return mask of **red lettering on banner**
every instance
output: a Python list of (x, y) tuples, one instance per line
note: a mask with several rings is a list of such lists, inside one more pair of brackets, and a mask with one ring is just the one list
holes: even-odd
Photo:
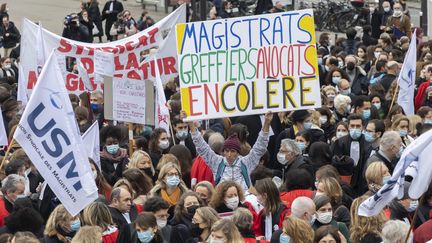
[(176, 61), (177, 60), (173, 57), (167, 57), (163, 58), (163, 71), (165, 75), (167, 75), (171, 73), (177, 73), (177, 71), (175, 67)]
[(115, 71), (124, 70), (124, 65), (121, 64), (119, 59), (120, 57), (118, 56), (114, 56), (114, 59)]
[(195, 105), (192, 103), (195, 103), (199, 100), (197, 99), (193, 99), (192, 96), (192, 89), (201, 88), (201, 86), (200, 85), (196, 85), (194, 86), (190, 86), (188, 87), (189, 95), (190, 112), (190, 116), (197, 116), (202, 115), (202, 112), (194, 113), (193, 109), (193, 105)]
[(66, 89), (70, 91), (76, 91), (78, 89), (79, 85), (79, 80), (77, 80), (77, 75), (69, 73), (69, 74), (66, 75)]
[(91, 58), (83, 57), (85, 58), (81, 58), (81, 61), (83, 65), (88, 73), (88, 74), (92, 74), (94, 71), (94, 67), (93, 60)]
[(60, 45), (57, 50), (60, 50), (58, 51), (62, 52), (66, 53), (71, 51), (72, 50), (72, 46), (67, 40), (62, 38), (61, 40), (60, 38), (60, 43), (59, 43)]
[(128, 71), (127, 76), (128, 78), (137, 80), (141, 80), (141, 76), (134, 70), (133, 70), (129, 72)]
[(135, 69), (137, 69), (139, 66), (137, 58), (134, 52), (128, 54), (128, 59), (127, 64), (125, 69), (131, 69), (132, 66)]
[(209, 104), (208, 100), (210, 99), (212, 103), (214, 108), (215, 108), (216, 112), (219, 112), (220, 108), (219, 95), (218, 89), (218, 85), (216, 84), (214, 85), (215, 87), (214, 95), (212, 95), (212, 91), (209, 89), (207, 84), (205, 84), (203, 85), (204, 91), (205, 111), (206, 116), (209, 112), (208, 110)]
[(135, 42), (132, 41), (130, 41), (126, 43), (125, 46), (126, 50), (129, 51), (133, 51), (134, 49), (133, 43)]
[(27, 89), (33, 89), (34, 85), (35, 85), (37, 80), (37, 76), (35, 71), (30, 71), (28, 76)]

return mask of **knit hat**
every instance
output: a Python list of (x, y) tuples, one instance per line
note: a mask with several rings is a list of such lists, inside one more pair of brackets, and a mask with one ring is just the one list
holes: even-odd
[(238, 138), (237, 134), (233, 134), (225, 140), (223, 148), (225, 151), (225, 149), (229, 149), (236, 150), (239, 154), (240, 152), (240, 140)]
[(310, 113), (306, 110), (297, 110), (293, 112), (291, 118), (292, 116), (292, 120), (295, 124), (297, 122), (301, 122), (305, 120), (306, 118), (310, 116)]

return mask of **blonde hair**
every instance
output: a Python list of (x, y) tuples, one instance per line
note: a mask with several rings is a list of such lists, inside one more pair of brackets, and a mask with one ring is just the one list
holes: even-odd
[(150, 155), (144, 151), (140, 150), (136, 150), (132, 155), (128, 164), (128, 168), (130, 169), (135, 168), (140, 169), (136, 166), (138, 166), (138, 163), (146, 157), (150, 160), (151, 168), (153, 176), (155, 173), (155, 169), (154, 169), (152, 161)]
[(313, 243), (314, 237), (314, 232), (309, 224), (305, 221), (294, 216), (289, 216), (284, 219), (283, 224), (283, 232), (289, 236), (291, 240), (291, 242), (300, 243)]
[(176, 156), (175, 156), (172, 154), (163, 154), (157, 165), (157, 167), (156, 169), (160, 171), (164, 165), (168, 163), (172, 163), (176, 164), (179, 168), (180, 172), (181, 170), (181, 168), (180, 163)]
[(394, 121), (391, 126), (391, 130), (395, 131), (399, 131), (397, 129), (397, 127), (402, 121), (404, 121), (408, 122), (408, 127), (410, 127), (410, 120), (408, 119), (409, 118), (403, 115), (402, 115), (395, 117), (396, 119)]
[(94, 202), (90, 204), (85, 208), (84, 209), (82, 213), (82, 224), (84, 225), (93, 226), (97, 226), (101, 227), (102, 230), (105, 231), (111, 226), (114, 224), (112, 218), (112, 216), (109, 210), (108, 206), (101, 202)]
[(227, 219), (221, 219), (214, 224), (211, 229), (212, 232), (218, 231), (222, 231), (226, 237), (228, 243), (243, 243), (244, 241), (239, 231), (235, 225), (231, 220)]
[(376, 216), (369, 216), (367, 217), (358, 215), (358, 209), (361, 203), (366, 200), (369, 196), (364, 195), (356, 199), (352, 202), (350, 213), (351, 218), (350, 235), (352, 242), (359, 242), (366, 234), (371, 233), (380, 234), (381, 231), (386, 220), (385, 214), (383, 210)]
[(233, 215), (232, 220), (238, 228), (240, 230), (250, 230), (253, 224), (253, 217), (251, 213), (248, 209), (239, 207), (235, 210)]
[(136, 194), (132, 186), (132, 185), (127, 179), (123, 178), (117, 181), (112, 188), (114, 190), (116, 188), (118, 188), (123, 186), (127, 187), (124, 189), (128, 190), (131, 195), (132, 198), (135, 198), (135, 194)]
[(166, 183), (165, 183), (164, 179), (166, 175), (170, 170), (175, 169), (179, 174), (180, 180), (181, 178), (181, 172), (180, 168), (178, 164), (167, 162), (169, 163), (164, 164), (161, 168), (158, 177), (157, 184), (159, 184), (164, 188), (166, 187)]
[(60, 204), (53, 210), (48, 219), (45, 227), (44, 234), (50, 237), (55, 236), (57, 236), (59, 240), (64, 241), (62, 242), (67, 242), (67, 241), (66, 237), (62, 235), (57, 231), (56, 227), (61, 227), (67, 230), (69, 230), (70, 226), (70, 222), (73, 218), (73, 217), (66, 209), (62, 204)]
[(201, 207), (196, 209), (196, 213), (203, 219), (203, 224), (204, 222), (207, 226), (207, 228), (211, 228), (212, 225), (220, 219), (216, 210), (210, 207), (206, 206), (207, 207)]
[(412, 134), (417, 134), (417, 130), (416, 126), (418, 123), (422, 123), (422, 118), (418, 115), (410, 115), (409, 117), (408, 115), (409, 123), (409, 132), (410, 130)]
[(334, 203), (335, 204), (340, 203), (342, 199), (343, 193), (342, 189), (337, 179), (336, 179), (332, 177), (324, 177), (319, 180), (320, 183), (322, 183), (324, 192), (325, 192), (328, 197), (330, 197), (333, 206)]
[(386, 169), (388, 169), (386, 165), (382, 162), (378, 161), (377, 162), (373, 162), (369, 164), (365, 172), (365, 177), (367, 184), (369, 184), (374, 183), (378, 185), (382, 185), (383, 180), (383, 171)]
[(82, 226), (73, 238), (71, 242), (72, 243), (100, 243), (102, 242), (101, 238), (102, 234), (102, 229), (98, 226)]

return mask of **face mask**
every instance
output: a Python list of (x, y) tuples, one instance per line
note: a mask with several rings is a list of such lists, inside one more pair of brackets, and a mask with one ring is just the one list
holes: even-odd
[(400, 10), (394, 10), (393, 15), (393, 16), (398, 17), (400, 17), (402, 15), (402, 11)]
[(304, 151), (306, 146), (304, 142), (297, 142), (297, 146), (299, 147), (302, 152)]
[(107, 145), (106, 148), (107, 152), (112, 155), (118, 154), (117, 153), (119, 149), (119, 145), (117, 144), (113, 144), (111, 145)]
[(327, 123), (328, 119), (327, 116), (320, 116), (320, 118), (319, 119), (321, 124), (323, 124)]
[(340, 93), (344, 95), (349, 95), (351, 92), (351, 88), (346, 89), (348, 90), (340, 90)]
[(331, 95), (327, 95), (329, 101), (334, 101), (335, 95), (333, 94), (329, 94)]
[(175, 187), (179, 185), (180, 181), (180, 180), (179, 176), (174, 175), (172, 176), (167, 177), (166, 182), (166, 184), (170, 187)]
[(158, 144), (159, 148), (161, 148), (163, 150), (167, 149), (169, 146), (169, 141), (167, 140), (162, 140), (164, 141), (159, 141), (159, 146)]
[(194, 213), (195, 214), (197, 208), (198, 210), (199, 206), (197, 205), (193, 205), (186, 208), (188, 214), (193, 217)]
[(316, 182), (315, 180), (314, 185), (317, 190), (319, 182), (317, 181)]
[(137, 232), (137, 234), (138, 238), (141, 243), (146, 243), (150, 242), (153, 238), (154, 237), (154, 233), (151, 230), (151, 228), (146, 231), (142, 232)]
[(157, 219), (157, 224), (159, 228), (160, 229), (164, 228), (167, 224), (167, 220), (165, 220)]
[(424, 124), (432, 124), (432, 119), (425, 119)]
[(283, 232), (280, 236), (279, 241), (281, 243), (290, 243), (290, 237), (284, 233)]
[(373, 106), (374, 104), (375, 108), (379, 110), (381, 107), (381, 103), (374, 103)]
[(323, 61), (323, 59), (322, 58), (318, 58), (318, 65), (322, 65)]
[(391, 176), (387, 176), (383, 177), (383, 185), (387, 183), (391, 178)]
[(363, 119), (367, 120), (368, 119), (369, 119), (371, 114), (371, 110), (369, 109), (367, 110), (363, 110), (363, 115), (362, 113)]
[(312, 214), (312, 216), (309, 223), (311, 224), (309, 225), (313, 225), (315, 223), (316, 219), (315, 213), (313, 216)]
[(354, 70), (355, 66), (355, 64), (351, 62), (348, 62), (346, 66), (349, 71), (350, 71)]
[(396, 155), (397, 158), (400, 158), (404, 150), (404, 148), (402, 145)]
[(97, 176), (97, 171), (92, 171), (92, 175), (94, 180), (96, 180)]
[(16, 198), (17, 199), (25, 198), (28, 197), (24, 194), (19, 194), (21, 195), (17, 195)]
[(147, 175), (150, 177), (153, 177), (153, 174), (150, 166), (149, 168), (145, 168), (140, 170), (142, 171)]
[(209, 243), (223, 243), (223, 241), (221, 240), (217, 240), (212, 237), (211, 236)]
[(200, 228), (199, 225), (200, 224), (197, 224), (193, 223), (191, 229), (190, 227), (191, 234), (193, 238), (199, 238), (203, 231), (204, 230)]
[(361, 135), (362, 134), (360, 129), (353, 128), (355, 129), (349, 129), (350, 137), (355, 140), (359, 139)]
[(341, 131), (340, 132), (336, 132), (336, 137), (339, 138), (343, 137), (349, 134), (347, 133), (349, 132), (345, 132)]
[(303, 125), (305, 130), (310, 130), (312, 126), (312, 122), (304, 122), (304, 124)]
[(369, 132), (366, 131), (363, 133), (366, 141), (370, 143), (374, 141), (375, 139), (373, 135)]
[(77, 232), (79, 230), (80, 226), (80, 220), (79, 219), (72, 221), (70, 224), (70, 228), (72, 232)]
[(391, 8), (389, 7), (385, 7), (382, 9), (386, 12), (389, 12)]
[(324, 213), (317, 213), (318, 215), (317, 220), (322, 224), (329, 224), (331, 222), (333, 215), (332, 217), (332, 212), (328, 212)]
[(410, 203), (409, 208), (406, 210), (409, 212), (413, 212), (417, 209), (418, 205), (418, 200), (411, 200)]
[(238, 197), (233, 197), (225, 200), (225, 204), (229, 209), (233, 210), (237, 209), (239, 202), (239, 197), (237, 196)]
[(91, 103), (91, 108), (94, 113), (100, 112), (99, 111), (99, 104), (95, 103)]
[(178, 131), (176, 134), (176, 137), (180, 140), (185, 140), (188, 136), (188, 131), (186, 130), (180, 130), (182, 131)]
[(10, 69), (11, 68), (11, 64), (8, 64), (3, 67), (6, 69)]
[(284, 153), (278, 153), (277, 155), (277, 159), (279, 163), (283, 165), (287, 164), (288, 160), (287, 162), (286, 157)]
[(374, 56), (377, 60), (379, 57), (381, 52), (374, 52)]
[(407, 132), (408, 134), (407, 130), (399, 130), (400, 137), (404, 137), (407, 136)]
[(332, 77), (332, 80), (333, 84), (337, 85), (337, 83), (338, 85), (341, 79), (341, 77)]

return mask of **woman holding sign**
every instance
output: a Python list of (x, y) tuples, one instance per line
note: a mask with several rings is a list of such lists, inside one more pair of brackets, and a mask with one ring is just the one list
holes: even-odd
[[(225, 141), (223, 148), (223, 156), (215, 153), (205, 141), (193, 122), (189, 122), (189, 126), (192, 136), (192, 138), (198, 153), (206, 162), (215, 175), (215, 185), (223, 181), (235, 181), (246, 190), (251, 186), (250, 174), (257, 166), (261, 158), (266, 152), (269, 139), (269, 128), (273, 115), (270, 111), (265, 114), (265, 120), (261, 131), (255, 144), (249, 153), (245, 156), (240, 156), (240, 141), (236, 133), (232, 135)], [(186, 117), (184, 110), (182, 113), (182, 118)]]

